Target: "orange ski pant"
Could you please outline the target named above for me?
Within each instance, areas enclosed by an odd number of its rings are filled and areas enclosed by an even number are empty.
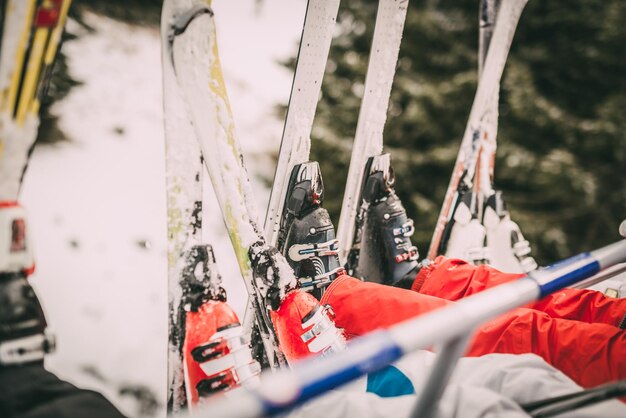
[[[500,284],[516,280],[524,275],[503,273],[487,265],[475,266],[462,260],[447,258],[440,256],[430,265],[421,269],[416,277],[412,289],[422,294],[454,301]],[[568,319],[590,323],[601,323],[618,326],[626,314],[626,299],[619,299],[608,297],[600,292],[589,290],[567,288],[549,295],[537,302],[530,304],[526,307],[544,312],[554,318]]]
[[[566,374],[583,387],[591,387],[614,380],[626,378],[626,332],[616,327],[601,323],[588,323],[552,317],[546,313],[531,309],[521,308],[514,310],[480,326],[473,337],[466,356],[478,356],[490,353],[508,353],[512,354],[535,353]],[[344,275],[334,281],[326,291],[320,303],[330,305],[335,312],[337,326],[344,329],[348,337],[359,336],[374,330],[391,326],[399,322],[454,303],[444,299],[403,289],[366,282]]]

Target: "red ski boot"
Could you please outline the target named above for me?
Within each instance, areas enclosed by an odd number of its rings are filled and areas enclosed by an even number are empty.
[[[334,313],[330,306],[322,306],[316,298],[307,292],[298,289],[288,293],[280,305],[279,309],[271,312],[272,320],[282,351],[289,362],[316,354],[324,355],[329,352],[339,351],[345,349],[345,338],[341,330],[335,327],[334,320]]]
[[[183,347],[185,382],[189,407],[193,409],[202,399],[215,393],[232,389],[256,379],[261,370],[258,363],[252,359],[248,336],[244,335],[243,330],[235,313],[225,302],[211,300],[206,302],[196,311],[188,312],[186,316],[185,339]]]

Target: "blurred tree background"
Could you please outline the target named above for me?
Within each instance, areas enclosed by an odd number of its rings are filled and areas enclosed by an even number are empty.
[[[531,243],[535,257],[545,263],[616,240],[618,223],[626,216],[626,61],[623,54],[626,37],[626,3],[622,0],[570,0],[562,3],[530,0],[518,27],[503,79],[500,101],[500,116],[495,180],[497,188],[503,190],[512,216]],[[410,3],[385,132],[385,149],[392,154],[397,176],[397,189],[410,215],[416,222],[415,241],[425,255],[461,140],[477,84],[478,0],[414,0]],[[340,9],[338,35],[334,38],[313,133],[312,159],[319,160],[326,178],[326,206],[337,223],[360,103],[377,5],[373,0],[343,0]],[[82,11],[91,10],[131,23],[156,26],[159,21],[161,0],[74,0],[72,15],[80,24]],[[61,94],[74,84],[60,65],[55,79]],[[284,118],[284,107],[276,117]]]
[[[495,183],[503,191],[513,220],[519,223],[539,262],[545,263],[615,241],[620,221],[626,217],[626,64],[623,54],[626,37],[626,2],[619,0],[573,0],[565,2],[529,1],[518,27],[502,83]],[[397,176],[397,190],[416,226],[415,242],[425,256],[457,154],[477,84],[478,0],[426,0],[410,2],[385,132],[385,151],[391,152]],[[352,142],[358,115],[377,5],[376,1],[344,0],[340,10],[340,35],[334,39],[313,134],[313,159],[319,161],[326,179],[326,204],[336,224],[339,215]]]

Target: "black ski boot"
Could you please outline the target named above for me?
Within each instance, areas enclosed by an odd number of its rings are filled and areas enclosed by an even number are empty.
[[[0,272],[0,367],[24,364],[32,362],[43,362],[44,355],[53,351],[55,347],[55,340],[53,335],[48,332],[46,319],[38,298],[22,272]]]
[[[316,298],[320,299],[326,286],[344,272],[338,257],[338,242],[335,236],[335,230],[327,211],[321,207],[323,196],[323,182],[318,162],[307,162],[294,167],[291,176],[282,219],[277,246],[287,259],[293,269],[302,289],[313,293]]]
[[[406,212],[394,189],[395,179],[389,153],[369,158],[365,169],[360,209],[357,218],[355,246],[349,258],[348,271],[363,280],[402,287],[410,287],[419,268],[417,247],[413,246],[410,238],[414,231],[413,221],[407,217]]]

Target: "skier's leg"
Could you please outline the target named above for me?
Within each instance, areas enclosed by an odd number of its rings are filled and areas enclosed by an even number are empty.
[[[512,354],[535,353],[563,372],[584,388],[588,388],[612,381],[626,378],[626,332],[615,327],[604,324],[590,324],[550,317],[545,313],[529,309],[520,308],[497,318],[481,326],[476,332],[467,355],[478,356],[490,353],[508,353]]]
[[[620,378],[626,377],[626,332],[605,324],[589,324],[550,317],[545,313],[528,309],[517,309],[480,327],[471,345],[469,353],[475,356],[494,352],[518,354],[523,353],[534,353],[561,370],[582,386],[589,387]],[[342,276],[330,285],[321,302],[330,305],[336,312],[336,326],[344,329],[348,336],[361,335],[379,328],[385,328],[401,321],[447,305],[453,302],[403,289],[362,282],[348,276]]]
[[[477,266],[470,264],[463,260],[443,257],[438,257],[428,265],[422,267],[416,276],[411,289],[420,293],[443,298],[454,301],[479,292],[494,286],[519,279],[523,274],[503,273],[486,264]]]
[[[364,282],[346,275],[343,275],[334,281],[327,289],[321,301],[322,305],[328,304],[334,309],[336,326],[344,329],[348,337],[361,335],[380,328],[385,328],[399,322],[451,304],[452,302],[436,297],[421,294],[400,288],[381,285],[377,283]]]
[[[431,264],[422,268],[416,277],[412,289],[424,294],[454,301],[504,283],[516,280],[524,275],[518,274],[503,273],[487,265],[475,266],[461,260],[439,257]],[[619,326],[626,313],[626,299],[617,299],[608,297],[597,291],[578,289],[564,289],[556,293],[549,295],[543,299],[526,307],[542,311],[553,317],[574,320],[591,323],[603,323],[615,326]]]
[[[590,323],[601,323],[619,327],[623,324],[624,318],[626,318],[626,299],[621,299],[609,297],[600,292],[594,290],[580,289],[571,289],[567,288],[549,295],[539,301],[527,306],[530,308],[545,312],[552,317],[575,320]]]

